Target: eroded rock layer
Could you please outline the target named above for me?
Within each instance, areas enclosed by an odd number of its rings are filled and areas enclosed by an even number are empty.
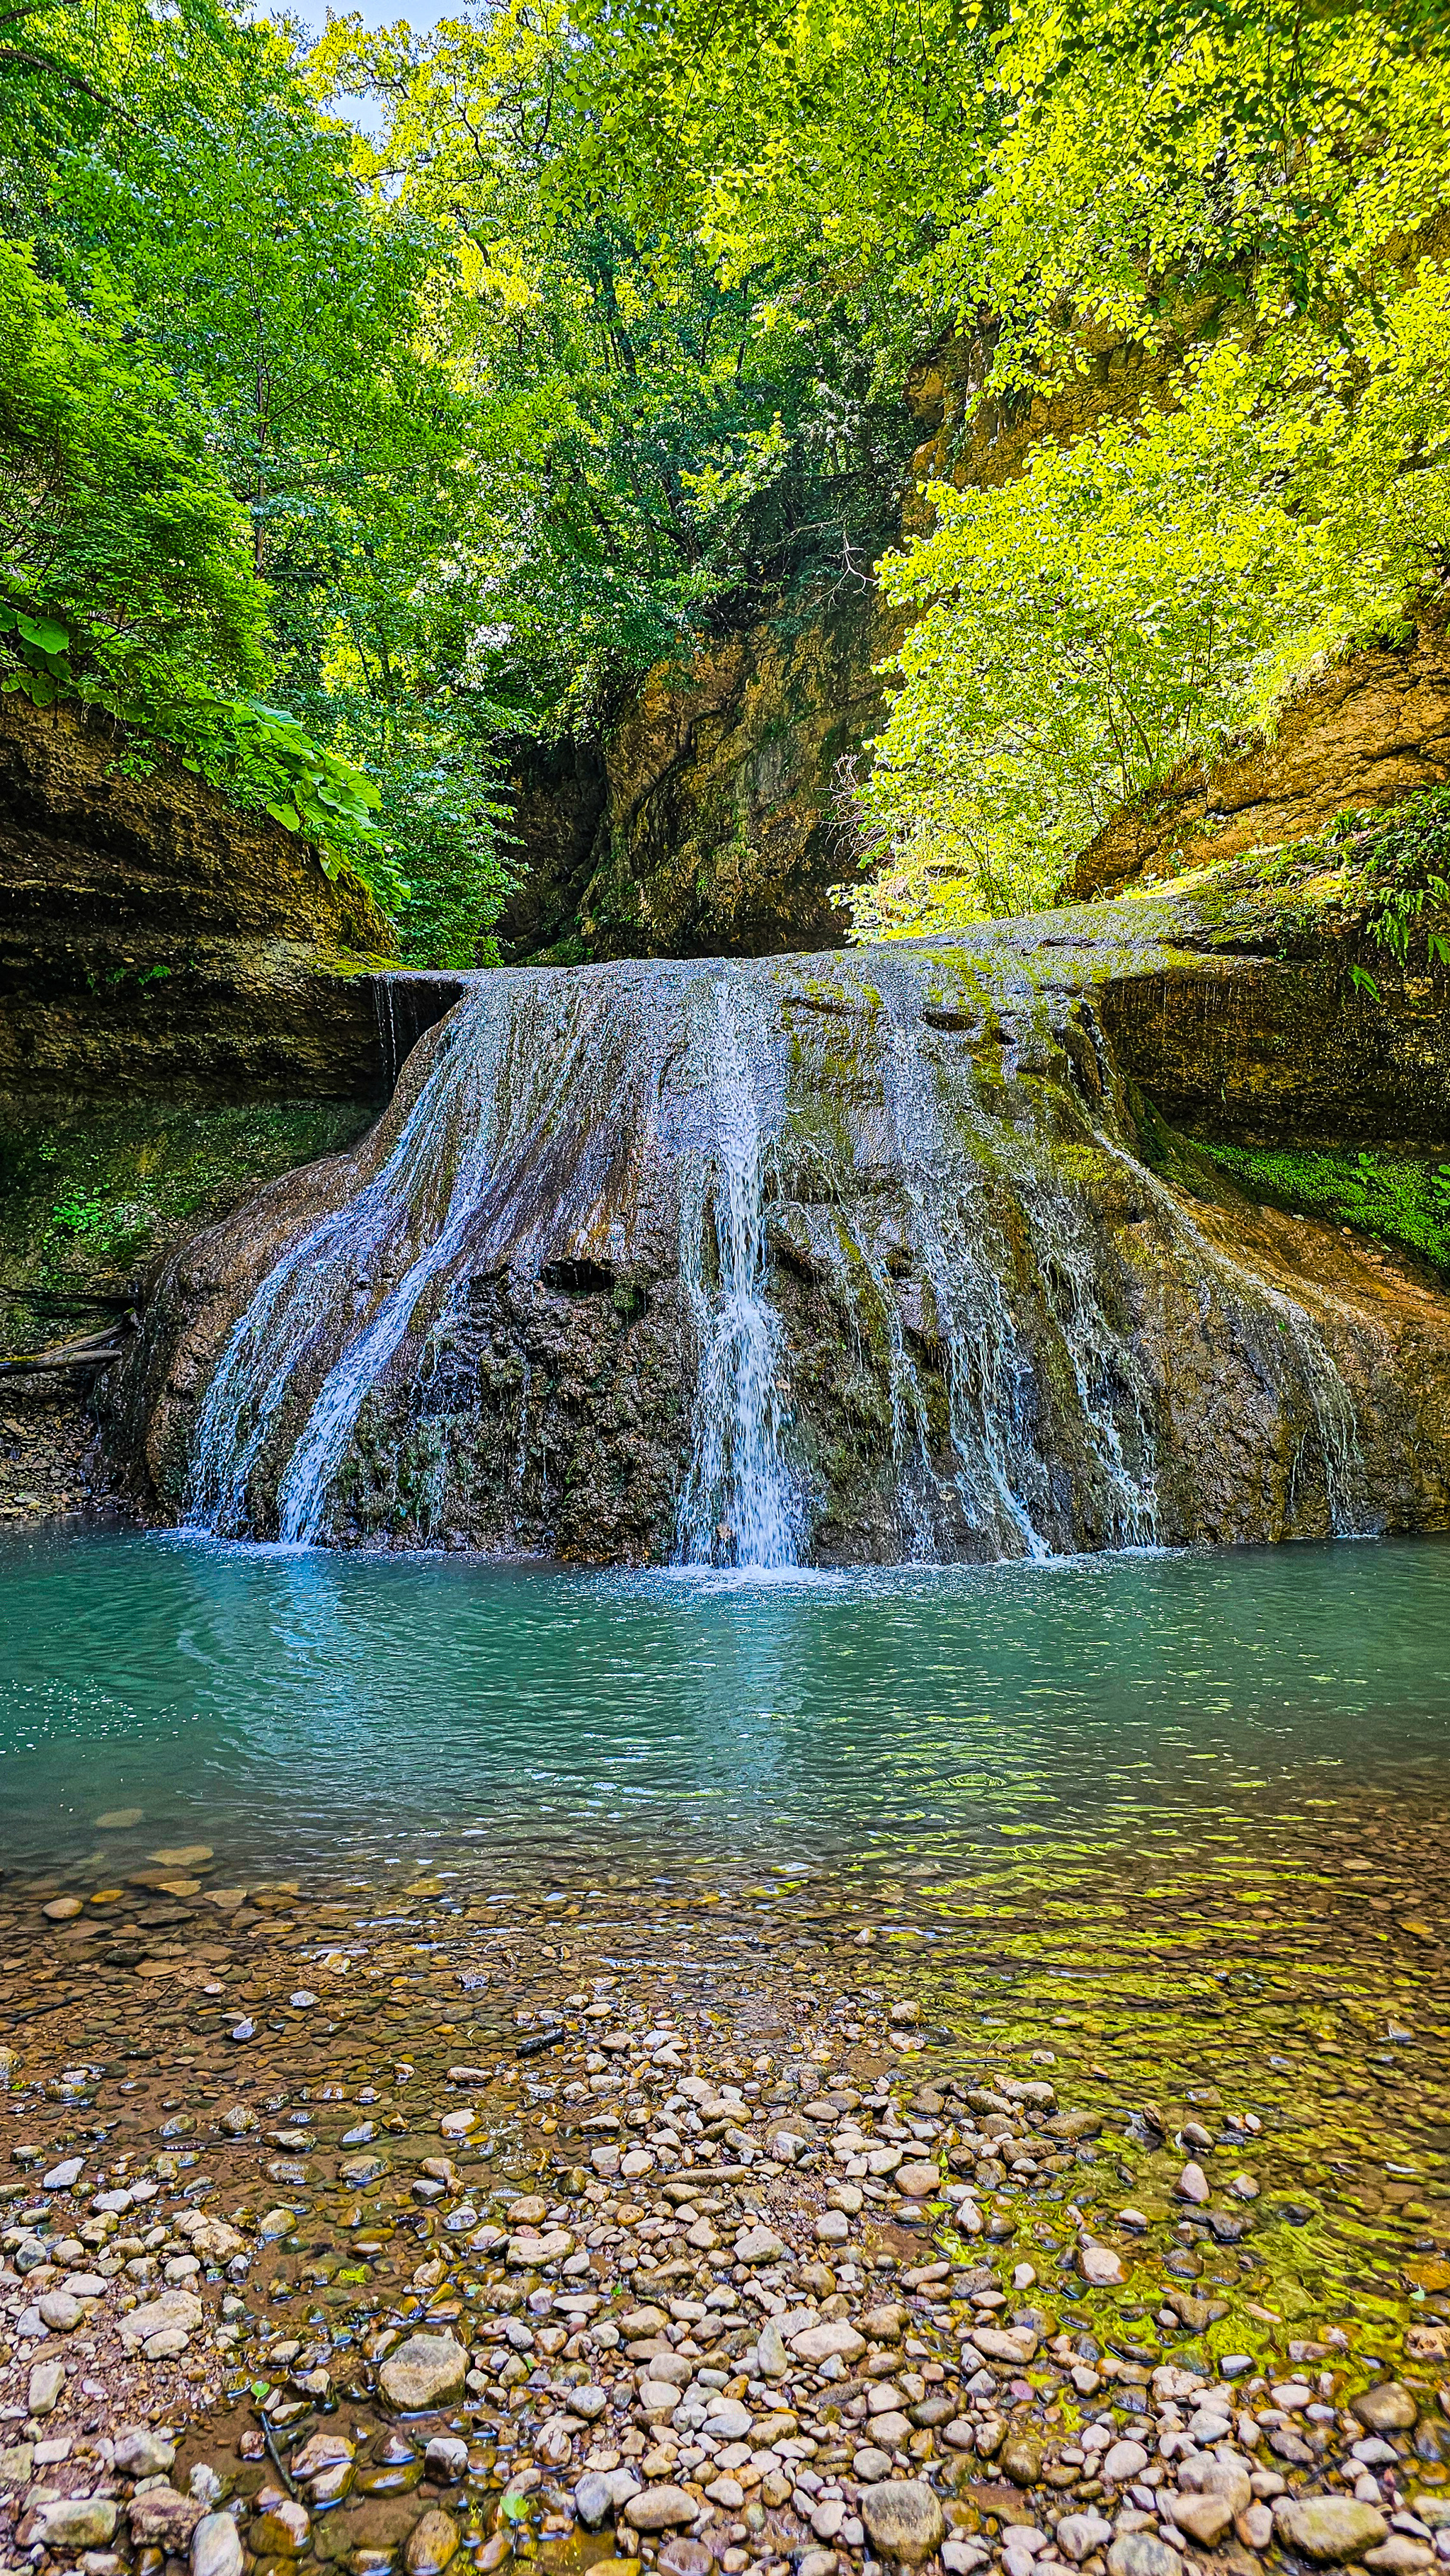
[[[1239,1541],[1445,1525],[1450,1516],[1450,1300],[1426,1277],[1321,1224],[1255,1205],[1184,1147],[1166,1155],[1141,1072],[1163,1073],[1166,1032],[1232,1031],[1243,1126],[1302,1121],[1319,1032],[1321,1133],[1338,1131],[1341,1090],[1391,1133],[1426,1132],[1447,1096],[1444,1055],[1421,1028],[1407,1073],[1389,1005],[1350,994],[1322,954],[1277,958],[1281,924],[1214,924],[1184,895],[982,929],[971,950],[941,942],[818,957],[509,971],[481,978],[411,1055],[388,1114],[358,1148],[286,1177],[173,1257],[113,1400],[135,1476],[156,1508],[218,1529],[298,1539],[558,1551],[598,1559],[784,1562],[1017,1555],[1150,1542]],[[1194,1111],[1191,1051],[1179,1045],[1175,1114]],[[1211,1043],[1198,1074],[1199,1108],[1221,1078]]]

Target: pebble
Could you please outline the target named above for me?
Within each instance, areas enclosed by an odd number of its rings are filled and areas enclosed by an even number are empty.
[[[1275,2528],[1291,2550],[1320,2564],[1340,2564],[1362,2557],[1367,2550],[1386,2540],[1388,2528],[1383,2515],[1374,2507],[1347,2497],[1315,2496],[1296,2499],[1284,2495],[1274,2505]]]
[[[663,2484],[646,2488],[631,2496],[624,2507],[625,2518],[635,2529],[645,2534],[678,2528],[694,2522],[698,2509],[694,2498],[677,2485]]]
[[[425,2512],[409,2534],[404,2550],[404,2563],[409,2576],[440,2576],[457,2554],[460,2544],[459,2529],[452,2517],[440,2508],[432,2508]]]
[[[53,2552],[77,2552],[108,2547],[115,2534],[119,2509],[114,2499],[92,2496],[52,2499],[38,2505],[29,2525],[29,2545],[39,2544]]]
[[[191,2542],[191,2576],[242,2576],[244,2557],[242,2543],[236,2522],[230,2514],[217,2512],[203,2516],[196,2526]]]
[[[1390,2381],[1381,2383],[1363,2392],[1351,2401],[1351,2412],[1371,2431],[1378,2434],[1413,2428],[1418,2418],[1418,2406],[1410,2390],[1401,2383]]]
[[[881,2556],[916,2567],[935,2552],[946,2532],[941,2502],[930,2486],[918,2478],[876,2482],[862,2488],[859,2500],[860,2518],[872,2545]]]
[[[1181,2554],[1164,2541],[1145,2531],[1122,2534],[1113,2541],[1107,2560],[1108,2576],[1183,2576],[1183,2562]]]
[[[1235,2289],[1230,2221],[1169,2164],[1161,2124],[1148,2140],[1158,2173],[1118,2174],[1111,2115],[1058,2111],[1054,2087],[1008,2071],[1022,2055],[988,2046],[989,2076],[950,2078],[903,2058],[888,2091],[841,2052],[798,2073],[772,2037],[752,2075],[748,2049],[700,2063],[684,2026],[646,2027],[611,1971],[608,2003],[563,2050],[496,2075],[462,2054],[446,2074],[472,2097],[452,2103],[393,2027],[362,2061],[320,2060],[319,2032],[338,2007],[322,1948],[296,1937],[273,1983],[214,1984],[216,2091],[199,2121],[184,2101],[151,2180],[142,2150],[98,2175],[109,2188],[11,2240],[15,2306],[86,2359],[99,2325],[134,2368],[133,2406],[186,2404],[191,2374],[227,2370],[242,2405],[261,2388],[243,2448],[264,2480],[244,2536],[259,2571],[317,2553],[379,2576],[388,2547],[410,2576],[442,2576],[466,2540],[481,2576],[581,2532],[617,2534],[615,2568],[638,2576],[640,2548],[662,2576],[859,2576],[862,2552],[908,2568],[938,2557],[945,2576],[1062,2575],[1185,2576],[1181,2550],[1264,2553],[1279,2540],[1303,2561],[1338,2563],[1335,2516],[1357,2515],[1347,2552],[1380,2576],[1434,2576],[1429,2527],[1347,2495],[1302,2494],[1347,2461],[1347,2477],[1394,2469],[1434,2391],[1383,2378],[1356,2398],[1339,2343],[1288,2342],[1267,2272]],[[188,2456],[189,2495],[166,2483],[178,2454],[169,2432],[133,2423],[114,2438],[117,2478],[160,2481],[124,2504],[134,2545],[191,2554],[192,2576],[243,2576],[230,2476]],[[55,2382],[60,2474],[94,2479],[79,2391],[48,2355]],[[285,2071],[270,2037],[222,2083],[225,2033],[272,2029],[288,2002],[314,2019],[287,2023]],[[492,2004],[454,2001],[441,2039],[489,2059]],[[273,2145],[309,2159],[277,2174],[290,2200],[271,2209],[229,2176],[264,2173]],[[1450,2360],[1433,2305],[1405,2349],[1408,2381]],[[43,2442],[0,2455],[14,2486],[53,2474]],[[1258,2359],[1197,2344],[1231,2306]],[[1126,2258],[1091,2231],[1132,2225],[1133,2306],[1118,2306]],[[1226,2115],[1210,2107],[1183,2143],[1213,2145]],[[412,2493],[426,2481],[454,2492],[455,2514]],[[84,2064],[50,2098],[84,2100]],[[1126,2178],[1144,2204],[1113,2217]],[[443,2430],[405,2420],[460,2408]],[[297,2494],[270,2485],[274,2455]],[[119,2269],[121,2239],[143,2251]]]
[[[41,2418],[53,2412],[65,2391],[66,2373],[64,2363],[58,2360],[49,2360],[33,2365],[29,2375],[27,2400],[29,2413],[34,2417]]]
[[[383,2361],[379,2374],[380,2389],[387,2403],[402,2414],[422,2413],[455,2402],[461,2397],[469,2365],[468,2352],[449,2335],[423,2334],[411,2336]]]

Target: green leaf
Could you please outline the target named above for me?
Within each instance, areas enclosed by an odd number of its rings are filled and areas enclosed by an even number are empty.
[[[294,832],[300,829],[300,818],[293,805],[274,802],[268,802],[264,810],[277,822],[289,830]]]
[[[62,654],[69,648],[70,638],[68,630],[51,620],[33,618],[18,612],[14,619],[15,628],[25,640],[46,655]]]

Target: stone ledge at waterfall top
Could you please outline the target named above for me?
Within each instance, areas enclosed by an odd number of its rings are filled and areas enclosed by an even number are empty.
[[[170,1258],[110,1399],[112,1443],[146,1509],[223,1532],[351,1544],[462,1546],[616,1561],[980,1559],[1129,1544],[1269,1540],[1450,1524],[1450,1298],[1436,1278],[1364,1241],[1243,1196],[1195,1142],[1391,1142],[1443,1157],[1450,1134],[1450,1047],[1442,979],[1379,978],[1380,999],[1353,988],[1344,922],[1303,881],[1268,895],[1244,872],[943,940],[811,957],[508,970],[482,976],[411,1054],[386,1117],[354,1150],[284,1177]]]

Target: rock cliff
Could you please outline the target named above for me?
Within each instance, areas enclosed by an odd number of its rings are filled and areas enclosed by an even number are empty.
[[[66,704],[42,712],[15,695],[0,700],[0,1092],[114,1098],[123,1084],[169,1099],[351,1098],[379,1088],[379,1039],[371,991],[358,974],[396,954],[391,931],[359,885],[330,882],[304,843],[265,819],[240,816],[213,789],[181,768],[134,779],[117,774],[110,728]]]
[[[131,779],[118,774],[110,728],[65,705],[44,712],[17,696],[0,698],[0,1354],[32,1351],[96,1321],[134,1291],[146,1266],[179,1231],[221,1211],[280,1170],[355,1138],[385,1099],[392,1071],[371,970],[393,954],[392,932],[358,885],[330,882],[303,844],[276,825],[241,816],[184,769]],[[66,1504],[91,1490],[81,1464],[95,1430],[76,1391],[81,1378],[10,1380],[0,1412],[0,1518]]]
[[[1220,1159],[1257,1138],[1397,1140],[1423,1163],[1450,1135],[1450,1045],[1442,984],[1354,986],[1354,920],[1330,883],[1263,888],[1231,872],[1207,884],[844,957],[509,971],[481,979],[414,1051],[383,1123],[352,1152],[289,1176],[171,1257],[137,1349],[113,1382],[114,1438],[146,1509],[200,1511],[217,1529],[358,1542],[757,1562],[991,1556],[1145,1541],[1242,1541],[1450,1524],[1450,1298],[1421,1261],[1244,1188]]]
[[[837,798],[841,769],[873,728],[882,700],[872,663],[887,649],[873,594],[857,583],[831,608],[796,626],[765,619],[716,641],[686,663],[658,665],[610,728],[592,741],[552,747],[520,769],[514,781],[515,825],[527,874],[498,929],[503,952],[510,959],[566,962],[639,956],[752,955],[844,942],[850,923],[831,892],[848,868],[838,840]]]

